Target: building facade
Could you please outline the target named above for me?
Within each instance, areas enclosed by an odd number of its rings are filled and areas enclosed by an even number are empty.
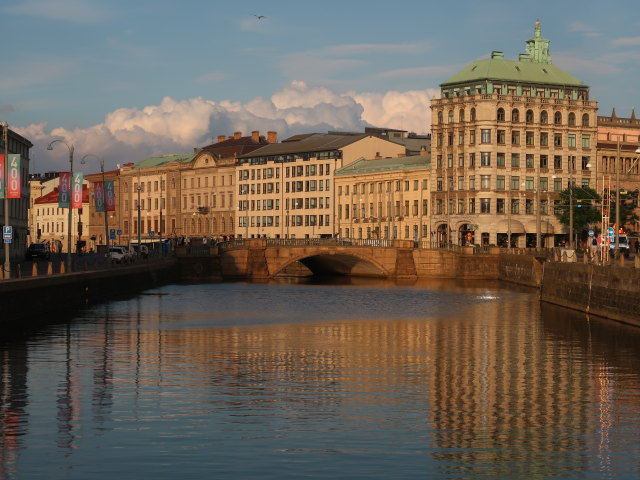
[[[337,211],[336,226],[340,237],[359,239],[398,239],[429,240],[429,193],[430,161],[428,155],[425,151],[423,155],[368,160],[361,159],[335,171],[335,182],[337,194]]]
[[[553,246],[567,242],[567,228],[561,225],[553,212],[561,207],[559,193],[571,183],[595,187],[597,102],[589,99],[589,87],[553,64],[549,51],[549,41],[541,36],[540,22],[536,22],[534,36],[526,42],[526,52],[516,61],[505,60],[502,52],[493,52],[490,58],[473,62],[441,85],[441,98],[432,100],[432,142],[431,235],[434,240],[462,244],[470,239],[473,243],[487,245],[507,245],[510,239],[512,246]]]
[[[236,172],[237,178],[237,210],[236,233],[240,238],[302,238],[331,237],[338,233],[334,222],[336,214],[336,192],[333,184],[335,171],[361,158],[397,157],[405,154],[405,146],[370,135],[334,132],[329,134],[306,134],[293,136],[279,143],[271,143],[249,154],[240,156]]]
[[[13,237],[9,247],[9,257],[22,259],[28,245],[29,229],[29,217],[28,213],[30,202],[29,174],[30,150],[33,146],[31,142],[3,124],[0,128],[0,154],[19,154],[21,159],[20,168],[20,198],[12,199],[6,199],[0,198],[0,225],[5,226],[5,202],[8,202],[8,225],[12,227]],[[4,239],[0,239],[3,243],[0,252],[0,258],[4,265],[5,255]]]

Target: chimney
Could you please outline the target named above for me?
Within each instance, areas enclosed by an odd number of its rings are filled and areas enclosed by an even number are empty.
[[[226,137],[225,135],[218,135],[217,140],[218,143],[220,143],[224,141],[225,141]]]
[[[241,132],[234,132],[234,139],[237,140],[241,138],[242,134]]]
[[[268,131],[267,134],[267,139],[268,143],[277,143],[277,132],[273,131]]]
[[[259,143],[259,131],[252,131],[251,133],[252,139],[254,142]]]

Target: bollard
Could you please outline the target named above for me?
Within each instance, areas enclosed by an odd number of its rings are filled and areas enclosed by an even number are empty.
[[[636,268],[640,268],[640,255],[636,255],[634,258],[634,267]]]
[[[619,266],[624,267],[626,262],[625,261],[625,256],[622,254],[620,254],[618,264],[619,262]]]
[[[567,262],[567,254],[566,252],[562,252],[561,261],[562,262]]]
[[[21,265],[19,264],[17,264],[16,269],[16,278],[21,278]]]
[[[588,264],[589,262],[589,255],[587,251],[585,251],[583,255],[583,262],[584,264]]]
[[[53,262],[49,261],[47,267],[47,275],[51,275],[53,274],[53,270],[52,263]]]
[[[65,272],[65,265],[63,261],[60,261],[59,268],[59,272],[60,274],[64,274]]]
[[[38,262],[34,261],[32,263],[32,274],[31,272],[32,277],[36,277],[38,276],[38,272],[37,263]]]

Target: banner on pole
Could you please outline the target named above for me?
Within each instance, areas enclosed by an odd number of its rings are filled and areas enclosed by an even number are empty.
[[[7,182],[7,198],[12,199],[19,199],[21,196],[20,165],[21,161],[19,154],[8,154],[8,167],[7,171],[8,175]]]
[[[58,204],[59,208],[69,208],[70,203],[70,199],[71,179],[70,172],[60,172],[59,179],[59,187]]]
[[[115,200],[114,181],[104,181],[104,193],[106,209],[108,211],[115,211]]]
[[[83,172],[73,172],[72,187],[72,203],[71,208],[76,209],[82,209],[82,198],[83,176]]]
[[[95,206],[96,212],[105,212],[105,199],[103,181],[98,181],[94,183],[94,192]]]
[[[5,197],[5,181],[4,177],[5,167],[5,158],[4,154],[0,154],[0,199],[4,199]]]

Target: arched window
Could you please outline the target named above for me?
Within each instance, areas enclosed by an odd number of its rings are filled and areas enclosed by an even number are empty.
[[[476,112],[475,108],[472,108],[470,112],[470,119],[471,121],[475,121],[476,119]]]
[[[234,221],[233,217],[231,217],[229,218],[229,222],[230,228],[229,226],[230,232],[232,232],[234,231]]]
[[[465,113],[464,109],[461,109],[459,112],[459,122],[464,122],[465,120]]]
[[[453,110],[450,110],[448,113],[448,123],[454,123],[454,114]]]
[[[439,111],[437,116],[438,120],[438,124],[442,124],[443,122],[443,112],[441,111]]]
[[[533,115],[533,111],[529,109],[529,110],[526,111],[526,115],[525,119],[526,123],[533,123],[533,119],[534,119]]]
[[[225,223],[225,219],[223,218],[222,217],[221,223],[221,227],[222,233],[226,233]]]
[[[517,108],[512,110],[512,122],[519,122],[519,111]]]
[[[560,112],[555,112],[554,115],[554,124],[557,125],[561,125],[562,123],[562,116]]]
[[[497,120],[500,121],[505,121],[505,112],[503,108],[498,108],[497,113]]]
[[[589,126],[589,115],[585,113],[582,117],[582,126]]]
[[[547,111],[543,110],[540,114],[540,123],[543,124],[547,124],[548,122],[548,115]]]
[[[576,124],[576,120],[575,113],[571,112],[568,116],[568,125],[573,126],[577,125]]]

